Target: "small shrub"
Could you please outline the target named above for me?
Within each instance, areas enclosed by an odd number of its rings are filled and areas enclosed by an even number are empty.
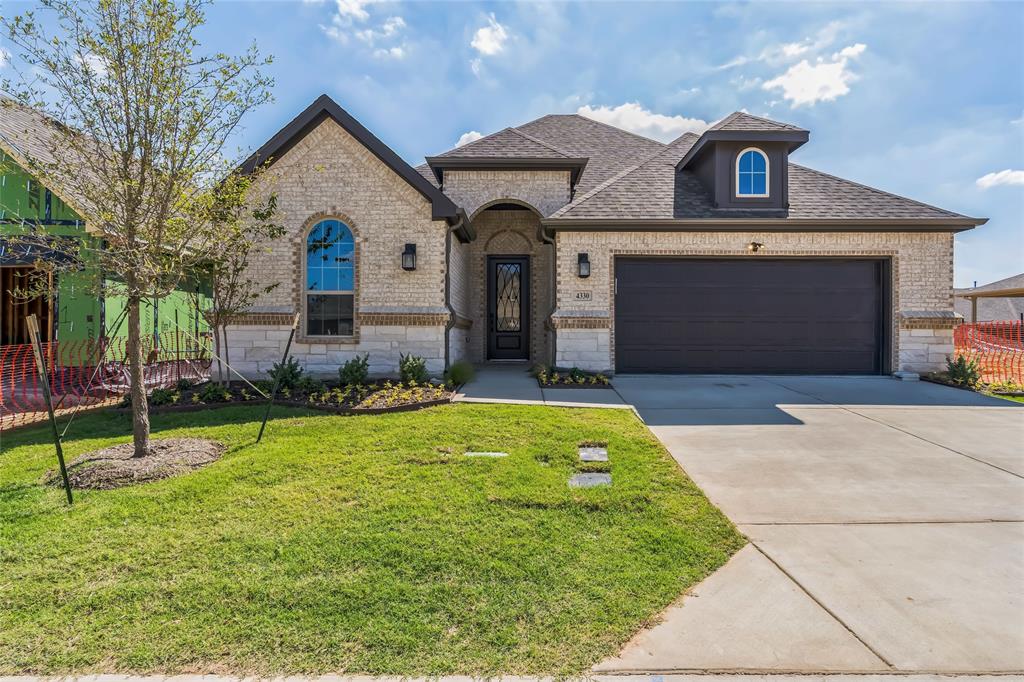
[[[295,391],[302,392],[308,394],[316,393],[324,389],[325,386],[323,382],[309,375],[303,374],[298,380],[295,385]]]
[[[177,391],[182,392],[186,391],[192,388],[196,384],[190,379],[186,378],[182,378],[177,381],[176,386]]]
[[[582,383],[581,380],[585,379],[585,374],[582,370],[577,367],[574,367],[569,370],[569,377],[571,381],[578,383]]]
[[[226,388],[214,382],[209,382],[204,384],[197,394],[201,402],[208,403],[229,402],[231,399],[231,394]]]
[[[425,359],[419,356],[402,354],[400,357],[399,366],[400,378],[403,383],[416,384],[424,384],[428,382],[429,376],[426,367],[426,363]]]
[[[271,379],[278,382],[279,388],[283,389],[294,390],[297,386],[304,372],[298,361],[293,357],[288,357],[284,363],[279,362],[274,364],[268,373]]]
[[[950,381],[957,385],[967,386],[972,388],[976,386],[980,379],[980,370],[977,361],[973,360],[968,360],[965,355],[959,354],[955,360],[947,359],[947,369]]]
[[[155,388],[150,395],[147,402],[152,406],[157,406],[170,405],[179,401],[180,394],[171,389],[161,388]]]
[[[468,362],[460,361],[451,365],[447,372],[447,378],[450,383],[457,386],[466,384],[474,378],[475,374],[475,368]]]
[[[339,369],[339,380],[342,385],[363,384],[367,382],[369,373],[368,366],[368,354],[364,354],[353,358],[344,363]]]

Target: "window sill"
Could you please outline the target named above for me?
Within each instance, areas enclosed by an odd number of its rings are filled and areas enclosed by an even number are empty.
[[[333,344],[338,345],[352,345],[358,343],[358,335],[343,336],[339,335],[333,336],[301,336],[297,335],[294,340],[296,343],[307,344],[329,345]]]

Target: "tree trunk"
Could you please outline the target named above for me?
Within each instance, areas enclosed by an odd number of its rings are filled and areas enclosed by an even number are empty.
[[[223,334],[224,341],[223,344],[223,354],[226,367],[226,378],[225,385],[230,389],[232,382],[232,377],[230,365],[229,351],[227,333],[227,326],[225,324]]]
[[[212,325],[214,341],[214,353],[217,365],[217,383],[224,383],[224,378],[223,365],[221,359],[221,351],[222,347],[221,340],[221,329],[219,323]]]
[[[135,296],[128,296],[129,311],[128,318],[128,358],[130,369],[130,387],[133,429],[134,457],[142,457],[149,454],[149,444],[150,428],[146,389],[144,379],[144,360],[143,345],[141,341],[140,308],[140,299]]]

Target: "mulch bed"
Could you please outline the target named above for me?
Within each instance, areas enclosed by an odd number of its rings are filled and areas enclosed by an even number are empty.
[[[68,464],[68,473],[72,488],[106,490],[172,477],[193,471],[220,459],[226,448],[223,444],[213,441],[195,438],[171,438],[151,441],[149,456],[134,458],[134,446],[131,442],[83,454]],[[62,485],[61,477],[57,469],[47,473],[46,481],[52,485]]]
[[[989,395],[1015,397],[1024,397],[1024,392],[1019,391],[985,390],[984,384],[977,388],[963,384],[957,384],[940,374],[932,373],[930,374],[921,374],[920,380],[963,390]]]
[[[450,403],[456,392],[448,386],[436,384],[416,385],[406,385],[399,382],[378,381],[366,384],[340,386],[336,384],[325,384],[319,389],[310,393],[299,390],[280,391],[275,400],[275,404],[306,408],[340,414],[376,414],[400,411],[408,411]],[[195,411],[240,404],[266,404],[266,399],[252,391],[251,387],[236,385],[229,389],[221,388],[205,391],[205,385],[174,392],[164,391],[164,396],[173,395],[174,402],[155,404],[150,396],[150,413]],[[119,410],[126,413],[131,411],[129,406],[123,405]]]
[[[538,382],[541,388],[548,389],[612,389],[612,384],[598,384],[558,383],[542,383]]]
[[[544,367],[535,371],[535,377],[540,387],[545,389],[549,388],[570,389],[591,388],[608,389],[612,388],[609,378],[605,374],[585,371],[577,368],[566,369],[562,368]]]

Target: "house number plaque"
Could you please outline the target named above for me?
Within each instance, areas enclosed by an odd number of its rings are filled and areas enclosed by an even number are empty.
[[[577,291],[574,296],[574,300],[579,301],[588,301],[592,300],[592,291]]]

